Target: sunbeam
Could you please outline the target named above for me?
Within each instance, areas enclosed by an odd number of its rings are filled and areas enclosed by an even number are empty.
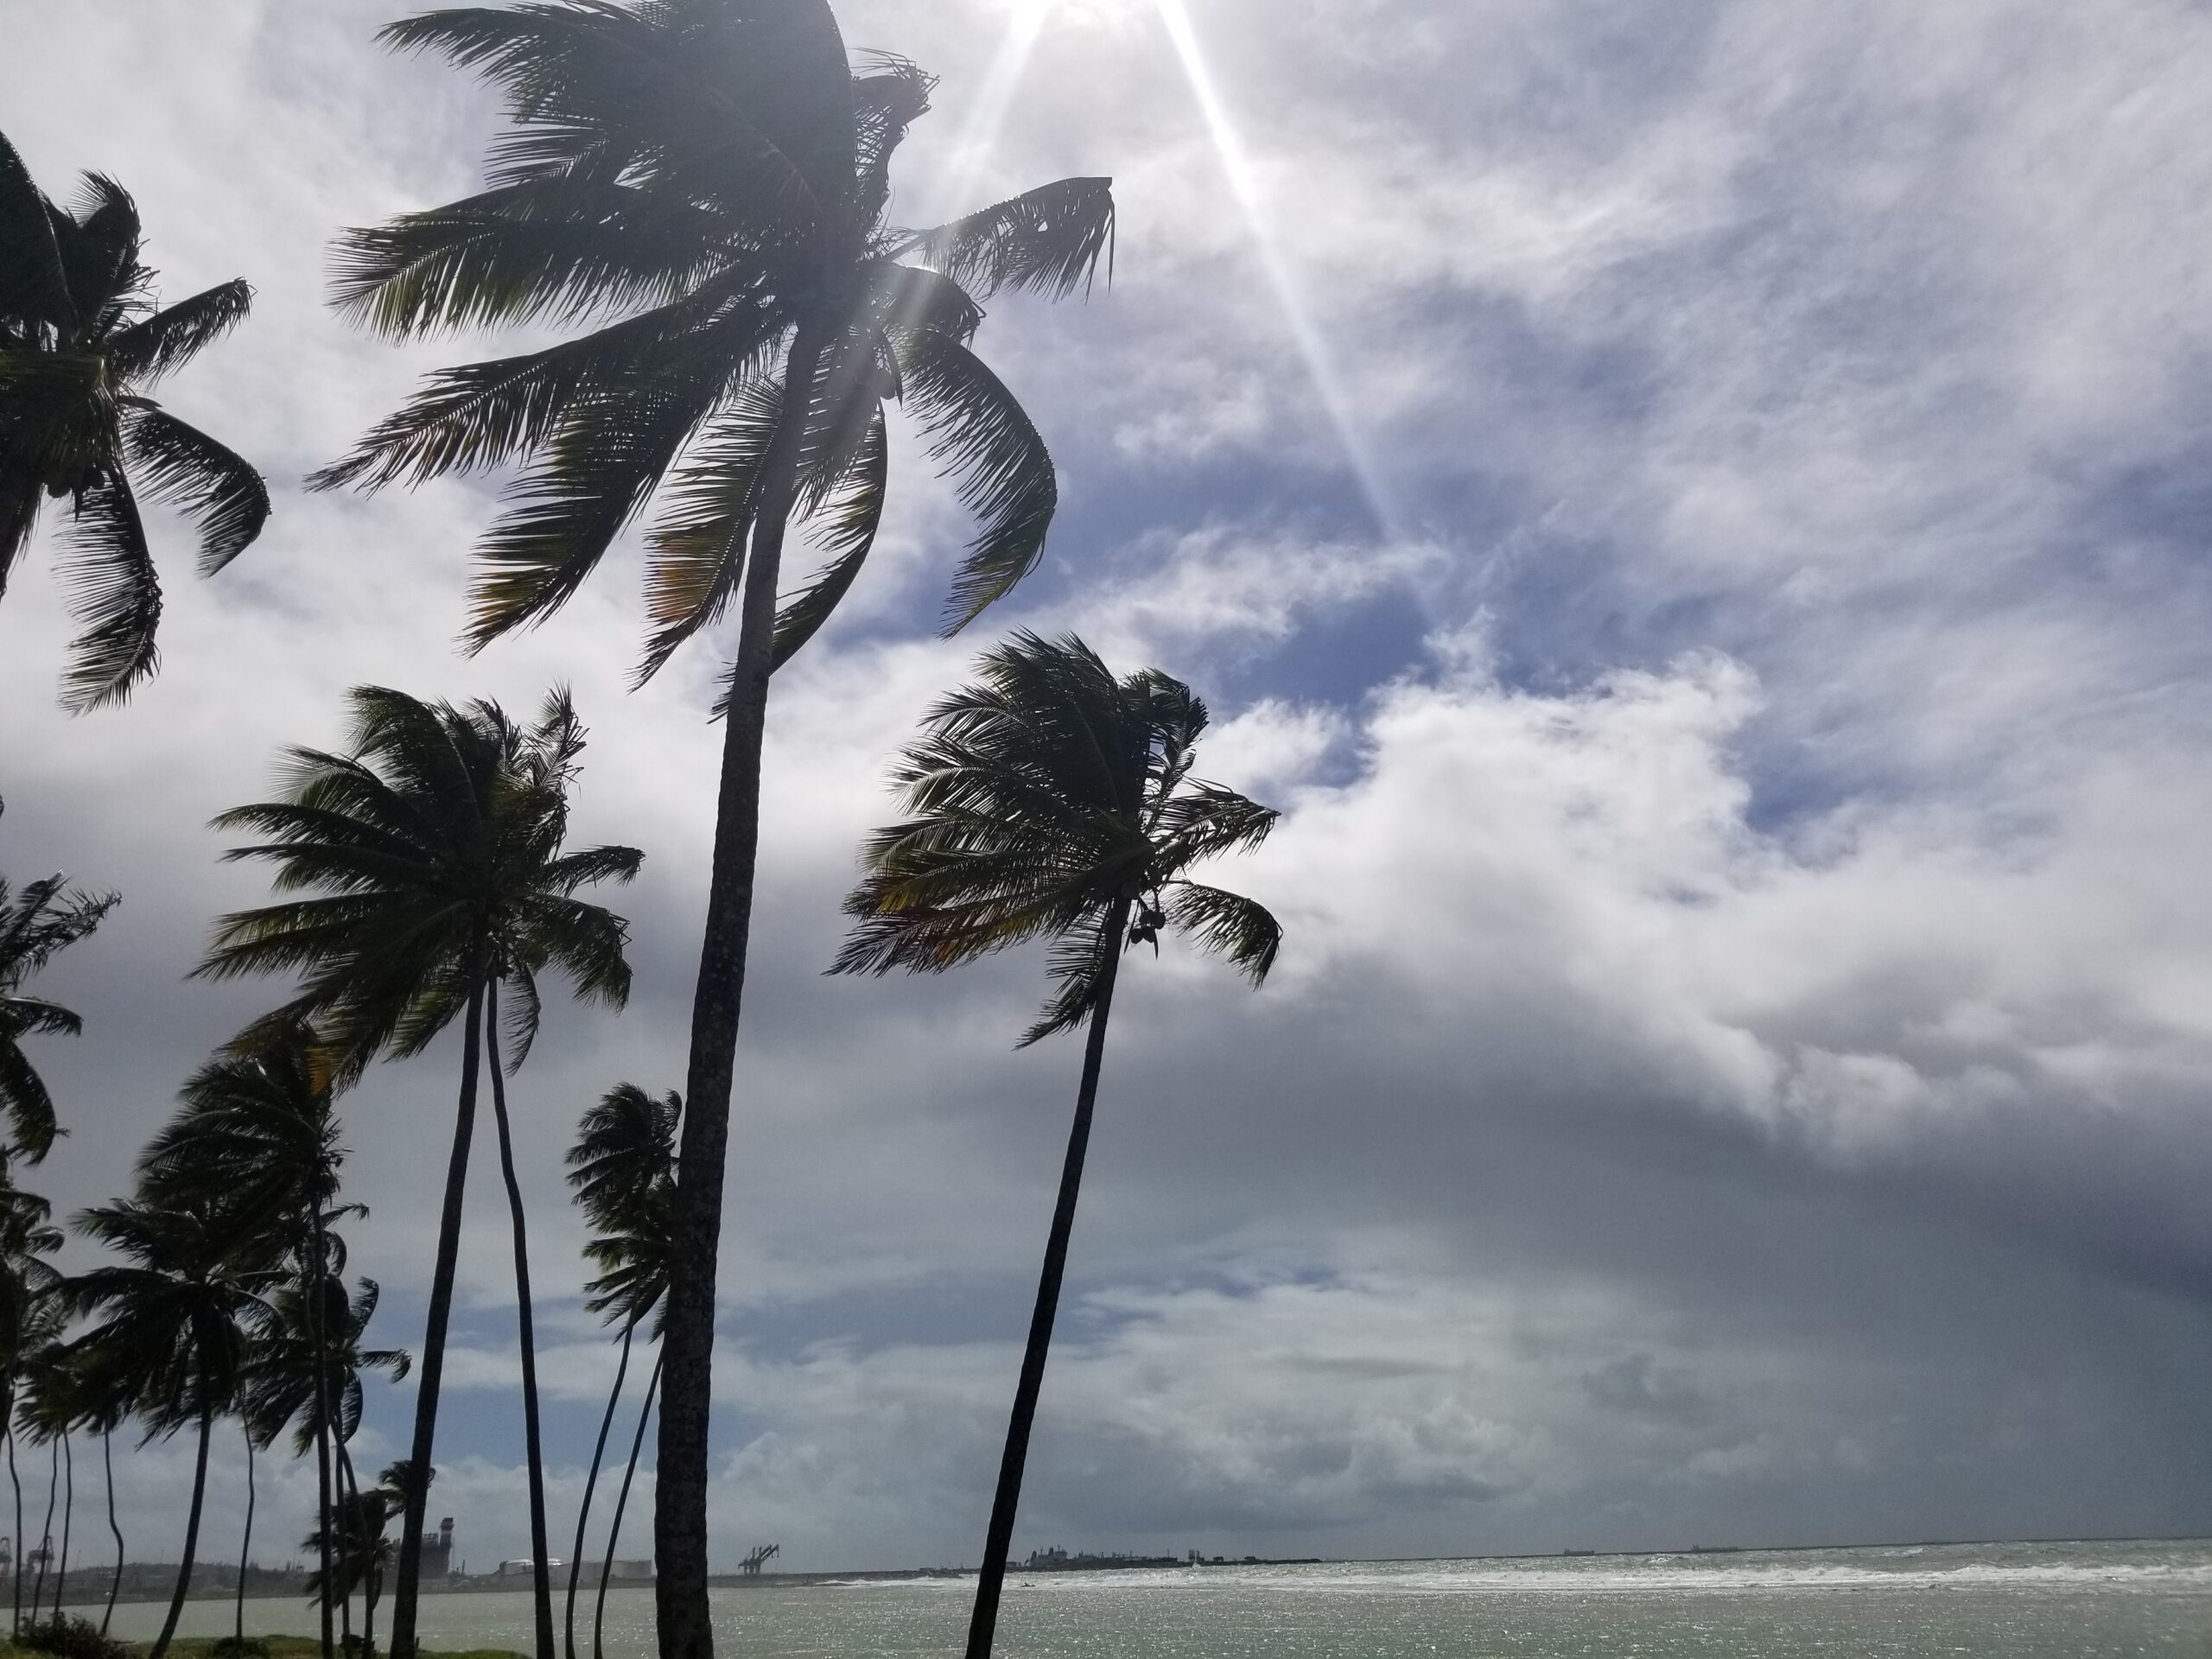
[[[1260,193],[1239,140],[1221,99],[1182,0],[1153,0],[1179,57],[1215,147],[1223,171],[1240,207],[1267,278],[1376,524],[1386,537],[1396,538],[1402,519],[1355,425],[1325,344],[1268,226]]]
[[[967,114],[953,143],[951,163],[944,170],[942,188],[930,205],[932,221],[967,212],[981,205],[972,199],[975,188],[1000,135],[1052,0],[1013,0],[1004,35],[979,88],[968,104]]]

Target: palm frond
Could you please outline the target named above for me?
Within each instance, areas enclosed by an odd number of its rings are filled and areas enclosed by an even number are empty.
[[[1182,880],[1169,887],[1166,897],[1166,923],[1192,939],[1200,949],[1222,956],[1243,972],[1255,986],[1263,982],[1277,956],[1281,940],[1281,927],[1269,910],[1248,898],[1201,884]]]
[[[20,156],[3,134],[0,134],[0,318],[22,318],[59,329],[72,327],[78,320],[51,221],[50,204],[32,181]]]
[[[250,463],[204,432],[156,407],[143,407],[131,411],[124,426],[130,461],[143,470],[148,493],[181,506],[197,524],[201,532],[200,575],[210,576],[221,569],[258,536],[272,510],[265,480]]]
[[[664,508],[647,536],[646,609],[651,634],[635,679],[639,684],[652,677],[687,639],[721,620],[741,581],[749,538],[762,494],[766,459],[782,421],[783,388],[764,379],[743,385],[690,450],[671,483]]]
[[[125,381],[148,383],[176,368],[244,321],[250,310],[253,290],[246,281],[237,278],[168,306],[114,333],[106,344],[116,373]]]
[[[1057,480],[1050,454],[1025,411],[1003,383],[966,347],[945,334],[910,332],[894,336],[908,402],[929,434],[932,457],[951,472],[961,502],[980,520],[980,528],[954,581],[946,613],[946,632],[957,632],[1011,588],[1038,563],[1058,502]]]
[[[772,672],[784,664],[818,632],[852,586],[871,550],[883,512],[888,478],[887,437],[884,416],[878,408],[841,487],[823,502],[813,519],[817,543],[830,556],[829,563],[778,611],[772,653]]]
[[[1109,178],[1070,178],[1046,184],[931,230],[915,232],[896,249],[900,254],[912,253],[982,300],[1004,289],[1035,290],[1058,300],[1090,284],[1101,257],[1107,258],[1109,281],[1116,216]]]
[[[158,661],[156,638],[162,607],[162,592],[135,499],[121,472],[110,469],[100,474],[84,489],[68,525],[61,573],[71,610],[79,624],[64,680],[63,707],[78,713],[124,700],[134,687],[154,673]]]

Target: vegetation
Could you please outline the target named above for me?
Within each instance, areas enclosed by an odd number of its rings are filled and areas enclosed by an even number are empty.
[[[1118,679],[1073,635],[1052,642],[1025,632],[983,656],[978,682],[940,701],[925,718],[925,736],[906,751],[893,776],[911,817],[873,835],[865,850],[866,876],[846,902],[856,923],[835,972],[944,971],[1014,945],[1049,939],[1057,990],[1020,1044],[1090,1023],[1077,1105],[996,1486],[966,1652],[970,1659],[989,1655],[1030,1434],[1041,1386],[1080,1187],[1115,985],[1124,950],[1173,930],[1262,982],[1277,954],[1281,931],[1272,914],[1251,899],[1190,880],[1186,872],[1206,858],[1257,847],[1276,822],[1275,811],[1192,775],[1208,710],[1184,683],[1154,670]]]
[[[575,1607],[589,1513],[607,1437],[626,1380],[635,1333],[664,1302],[670,1274],[681,1096],[672,1091],[658,1100],[627,1083],[618,1085],[586,1114],[568,1158],[570,1187],[594,1230],[585,1255],[600,1271],[587,1287],[587,1308],[621,1327],[617,1375],[599,1428],[579,1512],[568,1581],[564,1619],[564,1655],[575,1659]],[[594,1618],[594,1659],[602,1653],[603,1612],[625,1505],[662,1370],[657,1357],[645,1396],[606,1547]]]
[[[349,1079],[378,1055],[415,1056],[458,1017],[463,1020],[463,1068],[416,1396],[409,1503],[403,1526],[394,1605],[394,1649],[410,1649],[413,1604],[481,1056],[491,1040],[495,1109],[513,1216],[540,1659],[551,1659],[550,1595],[525,1243],[512,1161],[496,1030],[499,988],[509,988],[510,1065],[519,1066],[535,1034],[540,1007],[537,977],[550,967],[565,973],[579,996],[620,1007],[629,993],[626,923],[575,894],[604,880],[628,881],[643,860],[636,849],[612,846],[565,852],[570,796],[586,735],[564,691],[550,695],[537,723],[521,727],[494,703],[427,704],[397,691],[369,686],[354,691],[352,753],[291,749],[283,798],[225,812],[216,825],[265,836],[226,856],[274,863],[279,892],[316,893],[223,918],[200,973],[218,978],[273,972],[298,975],[299,988],[276,1017],[315,1024],[319,1064]]]
[[[646,680],[696,635],[736,622],[714,711],[725,723],[708,897],[683,1093],[618,1084],[585,1112],[569,1157],[569,1184],[589,1227],[588,1306],[614,1333],[619,1356],[577,1513],[561,1631],[563,1659],[577,1659],[576,1605],[595,1497],[639,1337],[652,1354],[601,1560],[593,1659],[628,1495],[660,1399],[655,1540],[659,1644],[665,1659],[708,1656],[706,1484],[716,1254],[758,848],[762,746],[772,676],[823,627],[864,569],[885,512],[894,403],[977,524],[950,580],[945,631],[964,628],[1039,564],[1058,499],[1052,458],[1020,402],[974,349],[987,302],[1003,292],[1070,298],[1110,264],[1116,209],[1109,180],[1066,178],[931,229],[891,221],[891,167],[935,83],[903,58],[850,56],[826,0],[534,0],[425,13],[388,26],[386,45],[441,55],[500,91],[509,118],[477,194],[340,237],[335,302],[347,317],[396,341],[467,327],[550,329],[553,344],[445,369],[310,484],[366,489],[512,467],[506,509],[482,537],[464,640],[472,652],[560,610],[632,523],[645,518]],[[178,1575],[152,1656],[372,1656],[388,1591],[391,1650],[412,1659],[428,1497],[480,1085],[486,1068],[515,1267],[537,1659],[556,1655],[530,1249],[506,1085],[531,1051],[550,970],[582,1000],[620,1008],[629,995],[628,924],[585,893],[638,874],[638,849],[567,846],[586,732],[562,690],[527,723],[486,700],[455,705],[368,685],[351,691],[342,747],[288,748],[276,794],[219,815],[230,859],[270,868],[271,902],[219,918],[198,978],[283,980],[278,1004],[194,1071],[122,1197],[71,1224],[105,1259],[65,1277],[49,1204],[18,1185],[63,1131],[25,1040],[80,1032],[79,1016],[28,987],[117,904],[52,879],[0,893],[0,1430],[15,1510],[11,1637],[62,1659],[117,1659],[106,1627],[60,1613],[73,1522],[75,1437],[99,1435],[120,1586],[111,1436],[193,1434],[194,1469]],[[1174,931],[1262,982],[1281,937],[1266,909],[1190,876],[1205,859],[1257,845],[1276,815],[1192,773],[1207,711],[1185,684],[1155,671],[1116,678],[1080,640],[1021,634],[983,657],[978,682],[936,705],[895,776],[910,817],[870,840],[837,972],[943,971],[1016,944],[1047,941],[1055,990],[1023,1044],[1089,1024],[1074,1119],[997,1484],[967,1652],[987,1656],[1069,1247],[1116,979],[1127,951]],[[119,702],[155,671],[162,596],[138,510],[141,494],[193,517],[210,574],[260,535],[270,499],[251,465],[150,399],[149,389],[245,318],[252,294],[241,280],[161,308],[130,196],[98,174],[66,210],[43,194],[0,137],[0,596],[46,502],[67,500],[63,570],[79,623],[63,696],[73,710]],[[414,1058],[457,1025],[460,1071],[408,1452],[364,1488],[353,1465],[366,1376],[408,1376],[410,1355],[371,1343],[379,1287],[347,1274],[340,1103],[374,1061]],[[256,1459],[284,1442],[315,1464],[315,1641],[245,1636]],[[232,1634],[215,1643],[175,1639],[195,1563],[216,1428],[234,1422],[245,1440],[248,1498]],[[43,1446],[62,1541],[48,1609],[48,1553],[28,1548],[22,1478]],[[823,561],[795,590],[782,586],[785,543],[796,525]]]
[[[648,636],[641,678],[736,606],[739,637],[721,699],[725,734],[709,901],[694,1008],[667,1319],[656,1513],[658,1631],[667,1659],[709,1655],[705,1512],[715,1256],[758,838],[760,756],[771,674],[819,629],[859,575],[880,524],[887,484],[887,401],[899,399],[981,524],[953,582],[946,626],[965,626],[1037,564],[1058,499],[1046,445],[1013,394],[971,349],[986,299],[1004,289],[1063,297],[1087,286],[1110,244],[1115,213],[1108,180],[1065,179],[935,229],[900,230],[887,219],[892,161],[934,84],[912,63],[878,55],[856,73],[825,1],[671,0],[637,6],[556,3],[434,11],[390,25],[383,38],[397,49],[437,52],[500,87],[515,128],[495,144],[480,194],[342,238],[336,302],[349,315],[395,340],[487,324],[589,325],[589,332],[546,348],[445,370],[318,481],[372,487],[510,463],[525,469],[482,544],[467,640],[473,649],[558,610],[657,492],[664,497],[646,535]],[[779,610],[785,529],[793,519],[815,530],[829,561]],[[393,1637],[402,1649],[413,1640],[412,1555],[404,1550]]]
[[[245,318],[252,289],[239,279],[162,308],[156,301],[136,203],[114,179],[86,174],[75,207],[65,209],[36,188],[15,148],[0,135],[0,598],[13,565],[30,542],[43,499],[69,499],[62,574],[80,631],[73,641],[61,700],[74,711],[119,702],[156,671],[162,594],[138,506],[139,492],[185,511],[199,525],[201,575],[217,573],[259,535],[271,506],[260,474],[217,439],[167,411],[149,395],[153,386]]]

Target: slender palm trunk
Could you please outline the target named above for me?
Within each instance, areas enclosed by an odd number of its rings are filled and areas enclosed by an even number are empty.
[[[619,1490],[597,1590],[593,1627],[593,1659],[602,1659],[604,1608],[628,1494],[635,1473],[647,1424],[652,1414],[655,1396],[662,1381],[665,1351],[657,1357],[640,1410],[637,1432]]]
[[[22,1491],[15,1452],[15,1439],[11,1422],[4,1431],[8,1467],[14,1496],[15,1524],[12,1568],[12,1631],[20,1633],[22,1624],[22,1597],[23,1560],[27,1548],[23,1537]]]
[[[7,1427],[7,1484],[16,1490],[16,1620],[10,1629],[17,1635],[22,1635],[22,1558],[29,1547],[22,1541],[22,1478],[16,1473],[16,1426],[12,1423]]]
[[[38,1568],[32,1599],[33,1623],[38,1622],[43,1604],[43,1595],[52,1554],[52,1528],[59,1490],[60,1465],[60,1447],[58,1436],[50,1443],[50,1463],[48,1503],[40,1542]]]
[[[539,1401],[535,1363],[534,1329],[524,1209],[513,1162],[511,1125],[506,1106],[498,1033],[498,989],[496,979],[486,988],[486,1036],[488,1066],[502,1173],[510,1206],[518,1309],[518,1338],[521,1357],[528,1493],[533,1559],[532,1581],[537,1659],[555,1659]]]
[[[318,1563],[324,1588],[319,1609],[319,1632],[322,1659],[334,1659],[333,1611],[330,1590],[334,1582],[331,1550],[333,1540],[332,1461],[329,1429],[332,1419],[328,1371],[329,1347],[326,1335],[327,1244],[323,1203],[319,1194],[313,1202],[310,1228],[313,1260],[307,1275],[309,1338],[315,1347],[316,1430],[315,1434],[319,1503]]]
[[[695,995],[671,1245],[672,1268],[662,1352],[666,1387],[659,1428],[655,1523],[657,1633],[661,1659],[711,1659],[706,1521],[716,1274],[735,1050],[741,1015],[758,846],[761,754],[771,672],[773,625],[785,529],[794,499],[810,395],[792,395],[763,461],[763,486],[746,569],[737,654],[731,673],[707,917]],[[811,319],[799,325],[786,363],[785,386],[810,390],[830,330]]]
[[[255,1449],[251,1433],[249,1429],[245,1434],[247,1459],[248,1491],[234,1605],[234,1637],[242,1652],[244,1638],[244,1605],[256,1496]]]
[[[111,1454],[111,1429],[102,1430],[103,1459],[105,1466],[108,1520],[116,1548],[115,1567],[101,1624],[101,1636],[106,1637],[123,1578],[125,1555],[124,1540],[117,1518]]]
[[[381,1575],[373,1567],[364,1573],[363,1585],[363,1620],[362,1659],[374,1659],[374,1610],[380,1590]],[[372,1550],[375,1548],[374,1541],[365,1541]]]
[[[589,1510],[608,1435],[626,1375],[637,1322],[633,1318],[625,1324],[620,1347],[618,1371],[598,1433],[580,1507],[567,1584],[564,1615],[564,1659],[575,1659],[575,1606]]]
[[[463,1071],[441,1221],[441,1229],[420,1369],[410,1458],[411,1484],[404,1514],[391,1624],[391,1649],[397,1659],[413,1659],[422,1544],[443,1357],[456,1267],[468,1154],[477,1096],[482,1031],[482,988],[480,978],[472,994],[465,1018]]]
[[[349,1517],[361,1514],[359,1493],[343,1430],[335,1440],[337,1503]],[[350,1586],[339,1600],[338,1610],[342,1650],[350,1651],[353,1639],[352,1612],[352,1592]],[[351,1583],[351,1573],[341,1562],[340,1577]],[[349,1518],[346,1537],[350,1537],[352,1522]]]
[[[190,1586],[203,1507],[213,1419],[213,1409],[203,1409],[200,1416],[194,1479],[190,1500],[181,1566],[173,1596],[162,1628],[149,1651],[147,1659],[164,1659],[175,1631]]]
[[[57,1620],[60,1618],[67,1580],[73,1510],[73,1454],[68,1433],[65,1429],[60,1437],[64,1483],[62,1540],[56,1578],[54,1616]]]
[[[1128,910],[1128,900],[1120,899],[1110,912],[1102,942],[1106,955],[1087,1039],[1077,1104],[991,1511],[966,1650],[966,1659],[990,1659],[1007,1560],[1010,1549],[1031,1431],[1041,1389],[1086,1156],[1108,1021]]]

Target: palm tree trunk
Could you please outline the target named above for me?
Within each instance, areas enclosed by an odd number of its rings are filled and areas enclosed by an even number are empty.
[[[12,1631],[19,1635],[22,1626],[22,1566],[26,1548],[23,1538],[22,1491],[15,1452],[15,1440],[11,1421],[4,1429],[8,1466],[14,1497],[15,1524],[12,1568]]]
[[[54,1618],[60,1618],[67,1580],[73,1509],[73,1452],[67,1430],[60,1435],[64,1488],[62,1541],[56,1581],[56,1592],[54,1605]]]
[[[333,1540],[332,1461],[329,1430],[332,1418],[328,1373],[329,1348],[326,1335],[327,1244],[323,1203],[319,1194],[313,1201],[310,1230],[313,1261],[308,1275],[309,1339],[315,1345],[317,1471],[319,1514],[318,1563],[324,1588],[319,1609],[319,1631],[322,1659],[335,1659],[330,1588],[334,1582],[331,1548]]]
[[[712,1659],[706,1522],[716,1274],[735,1049],[741,1015],[758,846],[761,760],[781,551],[795,493],[811,386],[831,330],[811,318],[800,323],[787,359],[785,411],[763,461],[763,486],[746,569],[738,648],[731,672],[708,910],[694,1004],[671,1253],[672,1262],[661,1359],[666,1384],[659,1431],[655,1522],[656,1604],[660,1659]]]
[[[248,1493],[234,1605],[234,1637],[242,1653],[244,1638],[244,1602],[245,1598],[246,1577],[256,1497],[255,1452],[251,1429],[245,1433],[247,1456]]]
[[[603,1659],[602,1642],[604,1608],[625,1509],[647,1426],[652,1416],[655,1395],[661,1383],[665,1355],[657,1357],[640,1411],[638,1428],[619,1491],[597,1590],[593,1630],[593,1659]]]
[[[360,1513],[359,1492],[343,1431],[335,1441],[337,1502],[349,1516]],[[353,1641],[351,1570],[341,1564],[340,1577],[349,1586],[338,1603],[341,1650],[350,1651]],[[350,1521],[346,1535],[350,1536]]]
[[[506,1109],[503,1072],[499,1049],[497,981],[492,980],[486,991],[486,1042],[502,1174],[510,1206],[518,1308],[518,1338],[521,1357],[527,1478],[533,1560],[532,1580],[537,1659],[555,1659],[542,1443],[524,1207],[513,1162],[510,1120]]]
[[[50,1464],[48,1503],[39,1548],[39,1566],[32,1600],[33,1624],[37,1623],[43,1603],[43,1593],[52,1556],[52,1526],[59,1489],[60,1449],[58,1436],[50,1445]]]
[[[1116,900],[1101,938],[1105,957],[1087,1039],[1076,1109],[993,1503],[966,1649],[966,1659],[990,1659],[1007,1560],[1010,1549],[1029,1440],[1048,1354],[1087,1151],[1108,1021],[1129,906],[1127,899]]]
[[[390,1647],[396,1659],[413,1659],[422,1544],[443,1357],[457,1260],[468,1155],[477,1096],[482,1030],[482,984],[480,976],[472,993],[465,1019],[463,1071],[441,1220],[441,1228],[420,1369],[410,1458],[411,1484],[404,1510],[395,1589]]]
[[[585,1545],[588,1514],[611,1425],[626,1376],[637,1322],[634,1318],[625,1324],[620,1353],[617,1375],[598,1433],[581,1503],[568,1579],[564,1614],[564,1659],[575,1659],[574,1628],[582,1552]]]
[[[173,1638],[189,1589],[204,1500],[213,1417],[213,1409],[203,1409],[200,1417],[194,1480],[188,1510],[182,1559],[170,1605],[161,1631],[149,1649],[146,1659],[163,1659]]]
[[[106,1478],[106,1494],[109,1526],[116,1545],[116,1563],[101,1625],[101,1636],[106,1637],[123,1577],[125,1553],[124,1541],[117,1518],[111,1457],[111,1429],[102,1430],[103,1455]]]

